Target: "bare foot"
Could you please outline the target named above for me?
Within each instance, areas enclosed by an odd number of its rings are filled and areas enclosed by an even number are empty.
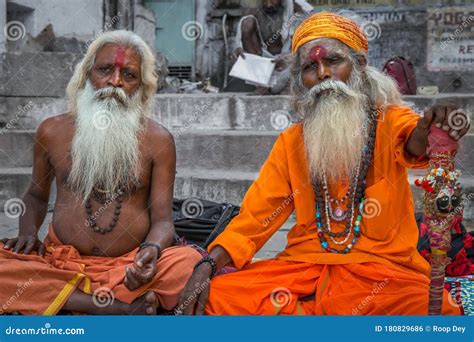
[[[130,310],[128,314],[135,315],[156,315],[159,304],[155,294],[153,291],[149,291],[143,295],[139,298],[134,301],[130,306]]]

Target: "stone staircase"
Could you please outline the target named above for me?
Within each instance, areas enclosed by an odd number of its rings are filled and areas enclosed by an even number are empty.
[[[291,118],[288,112],[288,96],[261,97],[230,93],[210,95],[156,95],[154,104],[155,110],[154,119],[166,126],[174,135],[177,148],[177,172],[175,184],[175,197],[199,197],[220,202],[240,203],[248,188],[258,173],[280,131],[290,124]],[[21,197],[27,187],[31,173],[32,155],[35,128],[45,118],[59,113],[65,109],[65,100],[51,97],[49,102],[44,98],[6,98],[6,111],[0,118],[0,122],[4,121],[5,128],[0,127],[0,213],[8,199]],[[467,194],[474,193],[474,127],[463,140],[457,160],[463,175],[461,181]],[[474,95],[439,95],[435,99],[419,96],[411,96],[404,98],[418,111],[434,102],[443,98],[455,98],[457,102],[470,112],[474,113]],[[465,214],[466,224],[471,227],[474,216],[474,207],[471,200],[466,207]],[[420,191],[413,186],[416,206],[420,210]],[[280,233],[284,235],[294,218],[292,217]],[[30,107],[18,116],[18,111],[26,104]],[[417,175],[410,171],[410,185]],[[281,238],[275,244],[275,249],[281,249]],[[50,203],[54,201],[56,191],[53,190]]]

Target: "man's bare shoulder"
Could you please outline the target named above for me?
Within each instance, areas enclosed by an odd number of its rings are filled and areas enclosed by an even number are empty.
[[[53,116],[46,119],[41,122],[36,132],[36,139],[40,142],[44,144],[51,143],[55,141],[60,135],[68,130],[72,125],[73,119],[69,112]]]
[[[173,136],[164,126],[155,121],[151,119],[147,119],[146,130],[146,134],[147,148],[151,151],[153,155],[165,153],[163,154],[175,154],[175,144]]]
[[[169,130],[162,125],[155,121],[151,119],[147,119],[147,123],[146,127],[147,127],[146,133],[148,138],[149,139],[153,142],[157,142],[164,143],[166,142],[174,144],[174,140],[173,136],[169,131]]]

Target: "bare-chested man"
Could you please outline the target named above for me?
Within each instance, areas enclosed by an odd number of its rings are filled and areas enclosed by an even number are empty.
[[[70,106],[70,112],[46,119],[38,128],[34,150],[34,160],[31,184],[23,199],[27,211],[20,218],[19,237],[5,240],[0,249],[0,312],[20,312],[24,314],[55,314],[60,310],[97,314],[155,314],[158,308],[170,310],[176,306],[179,294],[200,257],[199,253],[188,247],[172,247],[174,239],[174,227],[172,219],[172,199],[176,160],[174,139],[166,129],[149,118],[151,101],[156,89],[155,59],[151,50],[140,37],[126,30],[104,33],[91,44],[83,60],[78,65],[67,89]],[[37,232],[46,215],[51,183],[56,179],[57,193],[52,223],[44,245],[38,238]]]
[[[297,20],[297,16],[295,12],[301,13],[305,11],[300,5],[302,1],[286,0],[261,0],[260,7],[254,9],[248,14],[242,17],[238,25],[236,41],[237,47],[234,52],[233,57],[236,59],[240,56],[245,59],[244,53],[252,54],[264,57],[271,58],[276,65],[272,77],[275,81],[270,88],[258,87],[255,92],[262,95],[269,94],[273,94],[288,93],[290,76],[289,67],[291,59],[290,44],[291,46],[291,32]]]

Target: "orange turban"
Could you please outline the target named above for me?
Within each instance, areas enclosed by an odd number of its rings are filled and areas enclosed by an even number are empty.
[[[308,42],[318,38],[332,38],[337,39],[358,52],[368,52],[368,41],[366,36],[358,24],[351,20],[331,12],[319,12],[305,19],[298,27],[292,39],[292,52],[295,53],[299,47]]]

